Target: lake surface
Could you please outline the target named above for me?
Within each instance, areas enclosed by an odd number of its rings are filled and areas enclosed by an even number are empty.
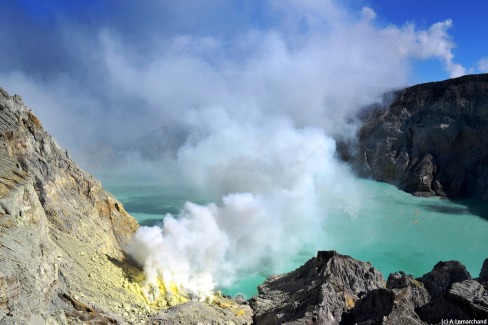
[[[419,198],[403,192],[388,184],[365,180],[357,182],[364,196],[362,207],[357,216],[351,217],[338,210],[331,211],[324,222],[326,236],[316,239],[319,247],[324,250],[334,250],[364,261],[369,261],[387,277],[389,273],[402,270],[417,277],[429,272],[438,261],[459,260],[465,265],[473,277],[477,277],[484,259],[488,257],[488,204],[477,200],[470,200],[455,202],[438,198]],[[123,203],[126,210],[137,219],[141,225],[156,225],[161,223],[167,213],[176,215],[186,200],[205,205],[207,200],[185,188],[166,188],[162,185],[139,182],[124,183],[116,180],[102,180],[103,185]],[[239,281],[228,288],[220,288],[224,293],[233,295],[242,294],[248,298],[257,293],[256,287],[270,274],[263,272],[259,274],[242,274]],[[315,255],[315,252],[305,251],[299,254],[279,272],[288,272],[296,268]]]

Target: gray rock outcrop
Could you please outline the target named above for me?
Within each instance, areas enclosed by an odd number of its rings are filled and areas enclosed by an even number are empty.
[[[389,96],[393,98],[387,106],[376,105],[362,113],[362,126],[359,131],[357,147],[353,149],[344,145],[337,146],[343,157],[350,161],[361,176],[393,184],[410,193],[420,196],[429,196],[436,195],[457,198],[467,197],[488,199],[488,74],[466,76],[449,80],[418,85],[395,92]]]
[[[488,318],[488,293],[485,282],[484,286],[481,281],[472,279],[469,273],[461,263],[457,261],[449,261],[447,262],[440,262],[435,265],[432,271],[417,279],[423,283],[427,289],[431,298],[428,303],[417,308],[417,312],[422,319],[428,323],[438,323],[443,319],[484,319]]]
[[[145,301],[132,291],[119,292],[124,271],[123,262],[124,258],[123,247],[129,240],[138,226],[135,220],[125,212],[121,204],[101,187],[100,183],[79,168],[43,129],[39,120],[23,103],[19,96],[11,96],[0,88],[0,324],[53,323],[80,323],[88,319],[124,321],[122,303],[129,300],[131,305],[142,305]],[[129,297],[116,303],[108,301],[111,296],[115,298],[123,295]]]
[[[322,324],[339,324],[344,313],[352,309],[358,299],[375,289],[386,286],[382,274],[368,263],[359,261],[332,251],[320,251],[318,255],[310,260],[298,269],[288,274],[272,276],[265,281],[259,288],[259,295],[251,299],[250,303],[254,313],[254,320],[256,324],[308,324],[315,322]]]
[[[451,261],[443,262],[441,261],[436,264],[431,272],[428,273],[417,279],[422,282],[428,291],[431,298],[434,299],[439,297],[448,291],[450,287],[453,283],[457,283],[466,280],[471,279],[471,275],[469,273],[466,269],[464,265],[457,261]]]
[[[259,294],[251,299],[255,324],[383,324],[387,325],[402,324],[409,324],[413,325],[438,323],[443,319],[486,319],[488,315],[488,297],[487,284],[471,278],[463,265],[457,261],[439,262],[432,271],[417,279],[402,272],[392,273],[385,284],[380,272],[369,264],[332,252],[319,252],[317,257],[313,258],[296,270],[287,274],[270,276],[259,288]]]

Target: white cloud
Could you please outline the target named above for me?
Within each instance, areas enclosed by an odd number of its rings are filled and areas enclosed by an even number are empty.
[[[381,31],[385,41],[390,42],[392,50],[397,52],[393,54],[401,57],[413,59],[418,59],[422,60],[430,58],[435,58],[444,63],[445,70],[448,72],[450,77],[456,77],[465,74],[466,70],[463,66],[454,62],[454,57],[452,50],[455,46],[448,31],[452,26],[452,20],[446,20],[446,21],[435,23],[426,30],[417,30],[413,24],[408,24],[400,28],[395,26],[391,26]]]
[[[481,59],[478,63],[478,68],[480,72],[484,73],[488,73],[488,57]]]
[[[375,19],[377,15],[375,11],[372,9],[368,7],[363,7],[361,11],[361,14],[364,19],[369,20],[373,20]]]

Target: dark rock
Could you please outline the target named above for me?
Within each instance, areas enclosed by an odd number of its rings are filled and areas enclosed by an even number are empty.
[[[488,319],[488,291],[478,282],[474,280],[467,280],[462,282],[453,284],[448,294],[448,300],[459,306],[471,317],[475,319]]]
[[[371,291],[365,298],[358,300],[352,312],[344,316],[342,324],[423,324],[414,309],[429,302],[429,296],[427,291],[421,283],[411,277],[404,274],[394,273],[389,276],[386,286],[388,288],[382,288]]]
[[[482,284],[472,279],[464,266],[460,263],[456,261],[439,262],[431,272],[418,279],[424,283],[431,297],[431,302],[417,308],[416,311],[422,320],[429,323],[437,323],[444,319],[486,319],[488,316],[488,293]]]
[[[450,302],[442,296],[421,307],[416,309],[416,311],[420,318],[425,322],[429,324],[439,324],[444,319],[469,319],[470,317],[458,306]]]
[[[474,280],[466,280],[462,282],[453,283],[449,292],[433,300],[429,303],[417,309],[417,311],[422,320],[428,323],[439,323],[443,319],[473,319],[484,320],[488,318],[488,291],[481,284]]]
[[[484,282],[488,282],[488,258],[484,260],[481,271],[480,270],[479,281],[483,283]]]
[[[259,295],[251,299],[251,306],[254,311],[253,321],[257,324],[306,324],[316,322],[320,324],[340,324],[343,313],[352,309],[359,297],[375,289],[384,287],[385,283],[380,272],[367,263],[355,260],[348,256],[340,255],[333,251],[322,251],[298,269],[285,275],[277,275],[269,277],[259,288]]]
[[[347,152],[339,143],[338,148],[340,156],[351,162],[360,175],[393,184],[408,192],[421,196],[441,195],[455,198],[470,197],[488,199],[488,74],[479,74],[438,82],[418,85],[393,93],[393,100],[388,104],[376,105],[363,112],[361,116],[363,123],[358,133],[358,145]]]
[[[464,281],[464,280],[471,279],[471,277],[469,273],[466,269],[464,265],[457,261],[450,261],[446,262],[438,262],[434,267],[432,271],[428,273],[417,279],[418,281],[422,282],[429,293],[431,299],[435,299],[448,292],[451,286],[451,284]]]
[[[432,183],[434,179],[434,174],[436,167],[433,161],[433,156],[429,153],[427,153],[420,162],[416,163],[411,169],[404,186],[406,191],[411,192],[418,196],[430,197],[436,194],[432,187]]]
[[[381,324],[384,318],[391,313],[394,305],[395,295],[391,290],[383,288],[379,288],[368,293],[365,298],[358,300],[353,310],[354,319],[354,323],[360,323]]]

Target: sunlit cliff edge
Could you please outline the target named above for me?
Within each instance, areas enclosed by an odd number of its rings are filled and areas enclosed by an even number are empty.
[[[128,263],[123,249],[139,226],[114,197],[103,189],[99,181],[80,169],[70,158],[68,152],[59,148],[55,141],[43,128],[39,120],[17,95],[11,96],[0,87],[0,324],[76,324],[95,323],[142,324],[153,321],[179,322],[181,308],[168,313],[160,301],[149,305],[142,292],[144,276],[140,269]],[[250,310],[217,296],[213,305],[196,302],[183,306],[185,316],[229,320],[237,324],[250,322]]]

